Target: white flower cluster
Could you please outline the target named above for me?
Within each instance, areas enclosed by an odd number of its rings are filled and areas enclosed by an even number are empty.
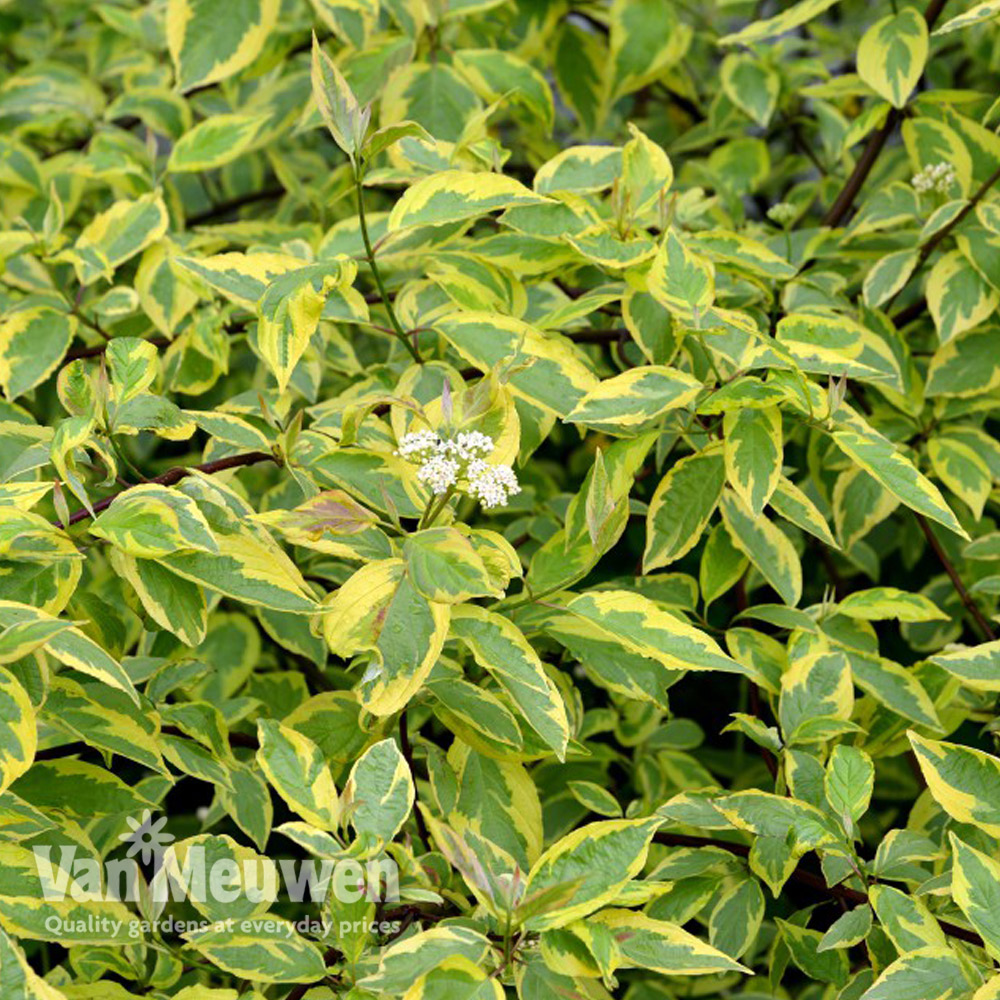
[[[923,193],[933,191],[946,194],[956,179],[956,173],[953,165],[946,162],[940,162],[925,167],[918,173],[912,177],[911,184],[916,191]]]
[[[510,497],[521,491],[515,474],[509,465],[492,465],[484,460],[493,451],[494,443],[490,437],[478,431],[460,432],[454,439],[443,439],[431,430],[406,433],[400,441],[396,454],[414,463],[421,463],[416,477],[438,495],[444,494],[464,480],[467,484],[467,492],[487,508],[505,505]]]
[[[429,486],[434,494],[443,494],[457,483],[460,470],[458,462],[442,455],[434,454],[425,459],[417,473],[417,478]]]
[[[480,459],[475,459],[468,465],[468,492],[477,499],[484,508],[489,508],[506,505],[509,497],[520,492],[520,487],[512,468],[506,465],[491,465]]]

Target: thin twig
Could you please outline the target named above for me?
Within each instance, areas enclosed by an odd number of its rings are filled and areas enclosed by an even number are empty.
[[[68,351],[64,357],[64,362],[70,362],[74,360],[97,357],[105,353],[109,343],[113,342],[113,339],[95,346],[72,350]],[[166,346],[171,342],[168,338],[161,336],[157,336],[148,339],[146,342],[158,347]]]
[[[918,266],[926,260],[937,246],[962,222],[1000,179],[1000,167],[998,167],[980,186],[960,212],[947,224],[939,230],[921,247],[918,259]]]
[[[891,134],[895,129],[902,116],[898,109],[892,108],[889,113],[882,127],[871,135],[851,174],[823,219],[823,224],[832,227],[838,227],[850,211],[857,196]]]
[[[266,461],[278,462],[276,456],[268,452],[255,451],[189,467],[177,466],[158,476],[149,479],[147,483],[167,486],[173,485],[195,472],[210,474],[231,469],[253,465]],[[94,503],[92,507],[94,515],[106,509],[127,490],[121,490]],[[64,528],[92,516],[91,511],[83,508],[74,512],[69,518],[67,526],[58,521],[54,522],[57,527]]]
[[[916,274],[940,243],[970,214],[989,191],[1000,179],[1000,166],[980,186],[960,212],[948,223],[930,237],[920,248],[917,260],[912,273]],[[894,322],[899,328],[923,311],[923,303],[917,303],[893,317]],[[883,308],[887,311],[906,286],[905,282],[893,295]],[[917,310],[911,315],[913,309]]]
[[[413,752],[409,734],[407,712],[405,708],[399,716],[399,727],[400,749],[412,775],[413,771]],[[425,819],[416,800],[414,802],[413,811],[419,835],[426,849],[430,851],[432,843]]]
[[[851,174],[823,219],[823,224],[832,227],[838,227],[849,213],[855,200],[888,140],[903,117],[902,110],[892,107],[881,129],[871,135]],[[948,0],[931,0],[927,7],[924,15],[928,29],[932,28]]]
[[[735,597],[738,613],[745,611],[749,605],[746,583],[746,572],[740,576],[735,587]],[[749,697],[751,714],[763,723],[762,714],[762,706],[759,688],[753,681],[749,681]],[[778,778],[778,763],[773,753],[765,747],[758,746],[759,753],[773,780]]]
[[[245,206],[262,201],[280,198],[287,193],[283,187],[272,187],[258,190],[217,204],[206,210],[187,217],[186,222],[187,227],[209,223],[225,217]]]
[[[983,638],[988,641],[994,640],[996,635],[993,629],[966,588],[950,558],[945,551],[926,518],[921,514],[915,512],[915,516],[920,527],[931,548],[950,579],[963,604],[976,624]]]
[[[629,331],[621,326],[607,329],[563,330],[557,331],[575,343],[584,344],[592,344],[615,343],[623,336],[629,336]]]
[[[363,179],[359,171],[355,179],[358,218],[361,233],[369,265],[380,295],[396,336],[407,349],[417,364],[421,363],[421,358],[413,342],[404,330],[398,319],[384,284],[376,259],[370,238],[365,213],[363,191]]]
[[[97,320],[91,318],[84,313],[78,302],[72,302],[70,308],[70,313],[82,323],[97,333],[106,341],[110,341],[112,337],[100,324]]]

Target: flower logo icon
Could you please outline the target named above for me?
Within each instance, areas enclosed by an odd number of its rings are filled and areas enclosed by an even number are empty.
[[[158,855],[174,841],[175,837],[163,829],[167,822],[165,815],[154,822],[150,810],[145,810],[140,821],[132,817],[126,817],[131,831],[120,835],[118,839],[129,844],[127,852],[129,858],[140,854],[143,864],[148,865],[154,856]]]

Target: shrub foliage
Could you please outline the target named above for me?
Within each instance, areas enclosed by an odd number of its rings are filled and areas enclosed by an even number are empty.
[[[997,3],[780,2],[493,0],[12,0],[0,6],[4,71],[0,97],[0,984],[3,1000],[297,1000],[789,997],[865,1000],[991,1000],[1000,991],[1000,759],[992,754],[1000,666],[995,629],[1000,533],[993,530],[1000,451],[991,423],[1000,405],[1000,169]],[[320,872],[313,895],[250,877],[308,861]],[[226,874],[199,895],[190,861],[199,852]],[[123,893],[106,861],[133,873]]]

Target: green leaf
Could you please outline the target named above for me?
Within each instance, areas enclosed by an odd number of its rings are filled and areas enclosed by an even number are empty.
[[[451,170],[433,174],[409,187],[401,199],[397,201],[389,217],[389,231],[394,232],[404,228],[423,225],[434,225],[474,218],[490,212],[515,206],[545,203],[546,199],[532,192],[515,179],[497,174]]]
[[[340,148],[350,156],[353,161],[361,149],[368,123],[369,110],[362,111],[354,93],[338,68],[320,46],[314,32],[312,40],[311,75],[312,92],[321,117]]]
[[[965,397],[988,393],[1000,385],[1000,368],[992,363],[995,329],[988,327],[983,327],[960,334],[938,348],[931,359],[926,390],[928,396],[950,396]]]
[[[598,914],[591,922],[608,929],[620,948],[622,956],[621,966],[645,969],[664,975],[705,975],[724,971],[749,972],[746,968],[724,953],[670,922],[657,920],[630,910],[609,908]]]
[[[463,49],[456,52],[456,68],[462,73],[485,100],[494,101],[509,93],[511,97],[539,120],[551,126],[554,116],[553,100],[549,85],[544,76],[535,68],[512,52],[495,49]]]
[[[581,594],[570,600],[549,631],[558,636],[593,638],[614,643],[630,653],[654,660],[670,670],[712,670],[758,676],[756,672],[726,655],[711,637],[646,597],[625,591],[605,590]]]
[[[423,930],[390,944],[380,955],[377,969],[360,981],[362,988],[391,993],[401,993],[422,976],[432,971],[447,959],[460,956],[475,964],[482,963],[490,949],[489,939],[475,929],[459,925],[444,925]]]
[[[719,40],[719,44],[740,44],[747,45],[768,40],[787,33],[810,20],[834,5],[839,0],[802,0],[769,19],[753,21],[739,32],[725,36]]]
[[[72,264],[81,285],[90,285],[101,277],[110,280],[116,268],[157,241],[167,232],[168,214],[161,195],[157,192],[143,195],[135,200],[120,200],[113,203],[110,208],[93,218],[82,230],[72,248],[62,252],[58,257]]]
[[[781,472],[783,454],[781,416],[778,407],[765,407],[760,409],[748,408],[726,412],[723,425],[727,478],[734,489],[754,515],[760,515],[777,487]]]
[[[802,569],[798,556],[787,536],[764,516],[755,517],[735,494],[726,492],[722,495],[721,506],[723,520],[732,542],[753,564],[787,604],[794,607],[801,597],[802,585]]]
[[[992,477],[990,468],[974,447],[961,440],[943,435],[935,435],[927,443],[928,456],[933,470],[939,480],[943,483],[968,506],[977,521],[981,518],[992,488]]]
[[[174,490],[154,485],[142,484],[123,493],[89,525],[91,533],[110,542],[127,555],[143,559],[153,559],[186,549],[213,553],[219,551],[218,545],[204,516],[191,498]]]
[[[952,743],[935,741],[909,731],[908,737],[932,796],[945,812],[959,822],[973,824],[993,836],[1000,835],[1000,759],[978,750]]]
[[[791,798],[755,790],[747,790],[718,797],[713,800],[713,805],[735,828],[755,833],[761,840],[774,839],[792,847],[798,854],[837,840],[832,821],[826,813],[808,803]]]
[[[726,471],[722,449],[710,446],[675,462],[657,486],[649,505],[646,520],[646,544],[643,556],[643,571],[648,572],[674,562],[697,545],[721,497]]]
[[[429,600],[450,604],[458,604],[475,597],[503,596],[495,590],[485,565],[469,539],[455,528],[440,527],[418,531],[407,538],[403,547],[409,573],[417,590]]]
[[[249,65],[260,53],[269,34],[276,24],[280,5],[278,0],[249,0],[222,17],[212,0],[168,0],[166,30],[167,43],[176,71],[178,88],[183,92],[223,80]]]
[[[721,84],[727,97],[759,125],[766,127],[774,111],[780,90],[780,79],[777,73],[765,63],[749,55],[735,53],[726,56],[721,65]]]
[[[415,1000],[485,1000],[504,1000],[504,991],[499,982],[484,969],[462,956],[450,956],[442,961],[439,966],[416,980],[407,992]]]
[[[12,791],[27,802],[41,809],[57,808],[75,820],[88,820],[96,816],[141,813],[143,809],[153,809],[154,804],[111,772],[93,764],[71,759],[57,759],[49,761],[38,761],[12,785]]]
[[[904,249],[881,257],[866,275],[863,286],[864,303],[870,308],[876,308],[889,301],[903,289],[919,263],[919,250]]]
[[[902,108],[922,75],[928,52],[928,29],[926,19],[916,8],[906,7],[881,19],[866,31],[859,45],[857,57],[857,67],[860,78],[895,107]]]
[[[683,26],[675,16],[671,7],[663,5],[656,0],[632,0],[612,4],[609,12],[611,73],[613,98],[636,91],[659,77],[663,71],[681,58],[689,42]],[[599,64],[602,73],[609,73],[605,62]]]
[[[853,425],[833,431],[833,439],[841,450],[890,493],[903,503],[966,539],[968,535],[958,522],[937,488],[918,471],[904,454],[895,448],[889,440],[870,427]]]
[[[891,963],[882,973],[870,988],[863,993],[861,1000],[906,1000],[918,996],[925,997],[929,1000],[947,1000],[968,994],[972,988],[959,961],[950,949],[938,947],[927,947],[906,954]]]
[[[953,859],[951,892],[955,901],[975,929],[982,937],[988,951],[995,957],[1000,951],[1000,872],[1000,864],[989,856],[965,843],[953,832],[949,832]]]
[[[616,146],[573,146],[562,151],[542,165],[536,172],[533,187],[541,196],[560,192],[572,192],[583,193],[602,190],[611,186],[615,178],[621,174],[623,169],[623,152]]]
[[[932,662],[961,680],[963,684],[975,690],[988,691],[1000,691],[1000,641],[993,641],[975,646],[938,653],[931,657]]]
[[[866,938],[872,926],[873,916],[871,907],[865,903],[841,914],[826,931],[817,946],[817,953],[836,948],[841,949],[852,947]]]
[[[509,382],[516,395],[564,418],[600,383],[567,340],[546,335],[523,321],[490,313],[465,311],[448,314],[436,321],[435,326],[467,361],[485,371],[510,364]]]
[[[843,743],[835,747],[827,764],[824,780],[824,788],[827,801],[838,817],[844,817],[855,825],[868,809],[873,790],[875,771],[871,759],[864,750]],[[844,824],[850,833],[851,824]]]
[[[641,870],[653,835],[662,822],[659,818],[601,821],[581,827],[554,843],[536,862],[529,873],[525,892],[526,896],[557,886],[565,885],[570,895],[565,902],[528,920],[526,926],[535,931],[562,926],[593,912],[612,901],[623,886]]]
[[[277,276],[269,282],[258,304],[258,346],[262,356],[275,376],[280,392],[284,392],[296,366],[317,329],[329,291],[337,287],[349,287],[355,273],[355,266],[343,266],[335,261],[296,269]]]
[[[561,25],[554,42],[553,69],[560,94],[583,128],[584,136],[594,135],[604,115],[608,99],[609,83],[603,72],[609,53],[600,35],[566,19]]]
[[[785,944],[795,965],[811,978],[841,987],[847,983],[849,967],[847,956],[840,950],[818,951],[822,936],[816,931],[801,927],[788,921],[776,919],[781,935],[781,939]]]
[[[22,952],[13,939],[0,928],[0,965],[4,970],[6,985],[11,992],[12,997],[27,1000],[61,1000],[59,993],[34,972]]]
[[[37,740],[34,708],[25,690],[14,676],[0,667],[0,794],[4,791],[18,778],[27,772],[31,766],[37,745]]]
[[[92,684],[80,684],[68,677],[61,676],[55,679],[44,704],[44,717],[69,730],[89,744],[136,761],[149,768],[168,774],[157,744],[159,726],[155,714],[146,707],[137,708],[126,694]]]
[[[769,501],[771,507],[779,515],[815,537],[832,548],[838,548],[837,543],[830,530],[827,520],[812,500],[805,492],[784,476],[780,476],[776,488]]]
[[[779,717],[786,743],[805,743],[824,742],[842,730],[842,724],[850,719],[854,704],[853,687],[849,663],[842,653],[817,652],[794,660],[782,677]]]
[[[46,643],[45,648],[54,658],[71,668],[94,677],[103,683],[122,690],[138,705],[139,697],[127,673],[113,657],[78,628],[72,626],[53,633]],[[7,628],[27,622],[52,622],[57,620],[44,612],[13,601],[0,601],[0,626]]]
[[[472,605],[465,605],[454,610],[451,620],[451,632],[469,648],[478,664],[493,675],[531,726],[560,758],[564,758],[570,733],[565,705],[556,687],[548,677],[537,654],[517,627],[508,619]]]
[[[702,384],[685,372],[665,366],[646,366],[633,369],[603,381],[584,396],[564,419],[568,422],[576,423],[604,430],[615,435],[628,435],[631,430],[670,410],[685,406],[694,401],[702,389]]]
[[[925,595],[906,592],[892,587],[875,587],[853,592],[839,602],[837,607],[838,613],[856,619],[871,621],[894,619],[904,622],[921,622],[948,619],[947,615]]]
[[[356,572],[327,601],[323,618],[323,630],[328,646],[340,656],[349,657],[361,652],[370,652],[372,665],[362,685],[363,703],[367,710],[379,716],[390,715],[402,709],[419,690],[438,658],[446,637],[450,615],[449,606],[428,600],[416,590],[402,560],[386,559],[367,565]]]
[[[653,260],[648,277],[648,290],[659,303],[680,319],[698,327],[715,298],[715,279],[714,268],[709,260],[692,251],[672,227]]]
[[[265,120],[260,116],[244,114],[223,114],[208,118],[183,135],[173,147],[167,166],[170,173],[192,172],[216,169],[237,158],[252,146]]]
[[[940,35],[949,33],[993,19],[1000,13],[1000,7],[995,0],[983,0],[960,14],[952,17],[935,29],[934,34]]]
[[[764,916],[765,898],[756,879],[747,877],[732,883],[723,890],[709,917],[709,932],[711,945],[732,958],[737,959],[744,954],[756,939]]]
[[[570,781],[567,786],[574,798],[589,811],[605,817],[622,817],[622,809],[616,798],[610,792],[593,782],[587,781]]]
[[[18,398],[45,381],[60,364],[77,330],[77,322],[75,317],[47,306],[37,305],[8,310],[0,326],[0,386],[10,401]]]
[[[943,255],[932,268],[926,287],[927,302],[942,344],[946,344],[960,334],[976,326],[991,315],[1000,303],[1000,292],[985,282],[978,272],[960,251],[955,250]]]
[[[224,922],[185,934],[189,946],[221,969],[239,978],[262,983],[278,983],[315,982],[325,977],[326,969],[322,954],[317,946],[300,935],[289,921],[269,913],[234,921],[231,925]]]
[[[870,896],[871,903],[879,922],[892,942],[900,951],[905,952],[929,946],[946,947],[945,935],[925,903],[918,897],[912,897],[890,885],[873,886]]]
[[[260,743],[256,758],[265,777],[290,808],[313,825],[322,829],[333,831],[338,825],[342,806],[326,760],[316,745],[305,735],[269,719],[260,719],[258,723],[258,736]]]
[[[395,740],[386,739],[372,745],[355,762],[345,785],[343,799],[350,816],[350,822],[360,836],[369,836],[387,844],[391,841],[408,817],[415,799],[415,791],[410,769]]]
[[[115,403],[120,407],[149,388],[159,375],[160,367],[156,349],[152,344],[137,338],[127,337],[118,337],[108,344],[105,353],[105,358],[110,371],[112,384],[115,394]]]
[[[380,119],[383,125],[409,120],[416,122],[439,141],[454,142],[458,140],[467,124],[481,109],[481,102],[473,88],[450,66],[442,62],[414,61],[393,74],[381,92]]]

